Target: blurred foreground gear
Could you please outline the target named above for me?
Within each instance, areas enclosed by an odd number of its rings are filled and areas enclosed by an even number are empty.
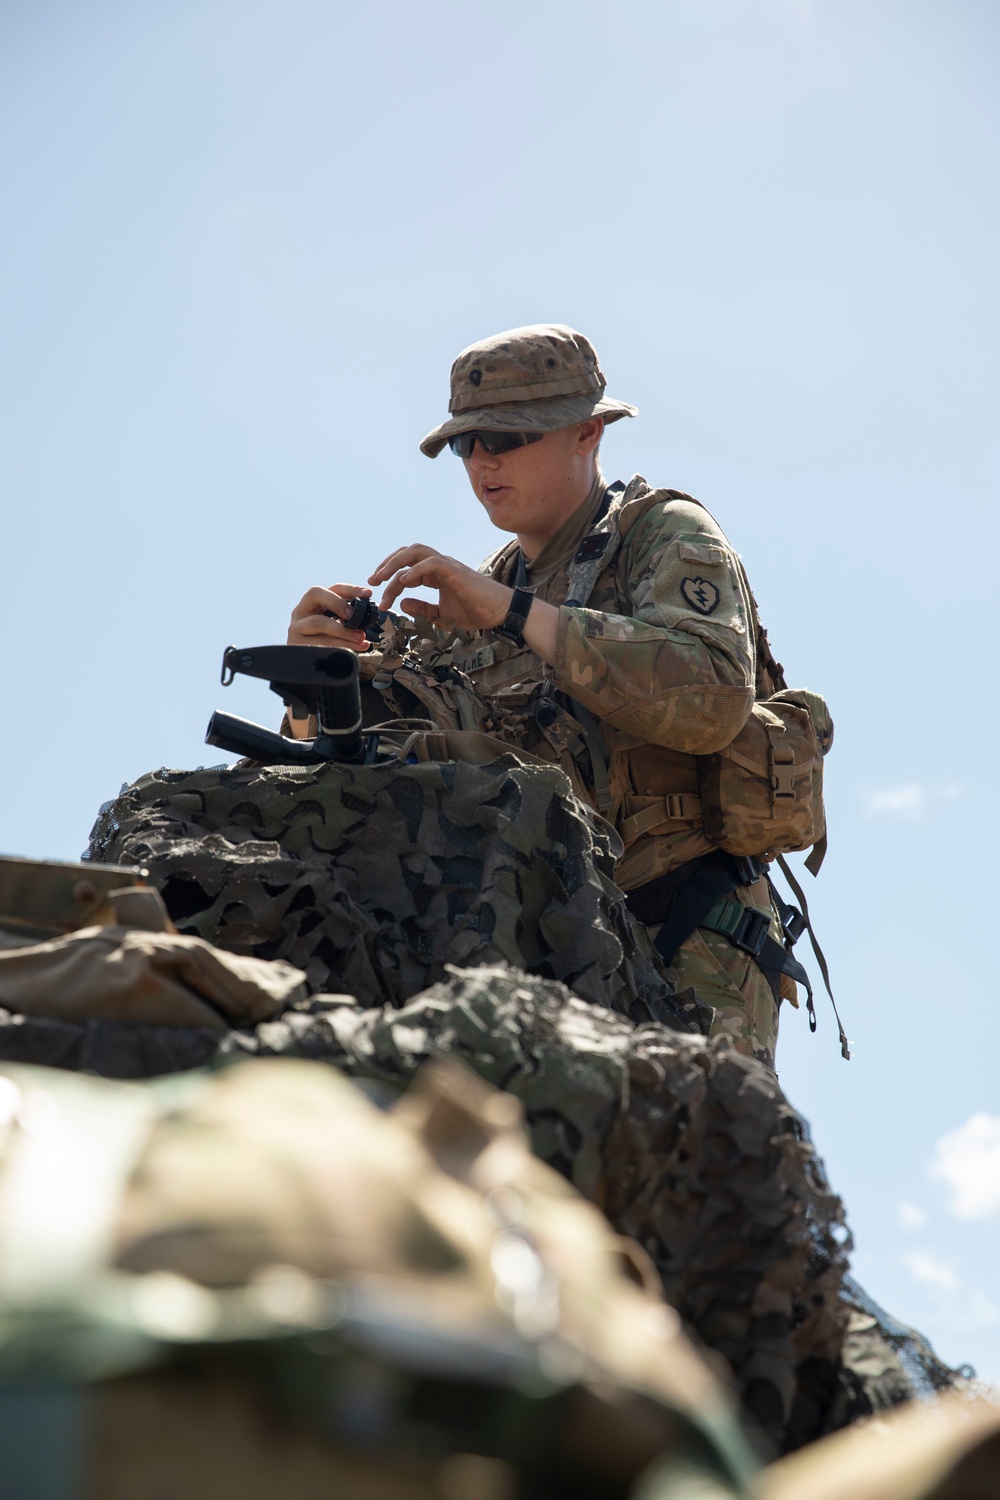
[[[753,1500],[995,1500],[1000,1494],[1000,1406],[996,1392],[970,1392],[947,1395],[932,1403],[912,1403],[884,1417],[820,1441],[764,1469],[752,1486]]]
[[[728,1392],[684,1337],[639,1248],[622,1244],[596,1209],[529,1152],[518,1103],[453,1064],[431,1066],[389,1111],[328,1066],[271,1060],[136,1087],[25,1066],[0,1073],[0,1493],[22,1500],[135,1500],[153,1494],[195,1499],[344,1496],[493,1500],[627,1496],[657,1466],[657,1497],[743,1496],[756,1467]]]

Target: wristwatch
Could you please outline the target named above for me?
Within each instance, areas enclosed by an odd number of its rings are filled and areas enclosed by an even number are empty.
[[[533,590],[517,586],[514,590],[509,610],[502,623],[493,628],[493,634],[520,648],[525,645],[523,630],[527,617],[535,596]]]

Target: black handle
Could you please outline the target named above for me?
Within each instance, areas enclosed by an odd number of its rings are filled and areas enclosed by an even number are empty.
[[[217,710],[211,717],[206,734],[206,743],[221,749],[268,764],[281,765],[312,765],[328,763],[334,757],[316,752],[313,740],[294,740],[243,718]]]

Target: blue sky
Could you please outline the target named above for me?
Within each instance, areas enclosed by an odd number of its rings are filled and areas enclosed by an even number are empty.
[[[449,454],[430,464],[416,443],[445,413],[448,367],[457,350],[482,335],[529,321],[568,321],[594,339],[616,395],[641,409],[605,440],[606,471],[690,490],[711,507],[743,556],[788,680],[826,694],[838,727],[828,772],[831,853],[810,895],[856,1058],[844,1064],[824,1000],[817,1037],[787,1013],[778,1058],[786,1090],[807,1116],[855,1227],[857,1274],[897,1316],[922,1326],[945,1357],[1000,1380],[1000,1108],[991,761],[997,739],[998,203],[1000,12],[991,0],[511,0],[501,9],[451,1],[177,0],[156,7],[113,0],[6,0],[0,11],[0,331],[0,482],[5,503],[2,846],[13,852],[75,858],[100,802],[149,768],[216,759],[201,743],[212,707],[268,716],[265,690],[246,684],[220,700],[218,669],[224,645],[283,639],[289,610],[310,583],[364,577],[391,546],[420,539],[474,562],[497,542]]]

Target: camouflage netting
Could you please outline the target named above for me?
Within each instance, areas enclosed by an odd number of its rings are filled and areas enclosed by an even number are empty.
[[[91,1020],[86,1026],[0,1015],[0,1056],[124,1077],[146,1076],[251,1055],[298,1055],[332,1062],[354,1076],[402,1087],[426,1058],[456,1054],[483,1077],[523,1100],[535,1150],[605,1211],[614,1225],[646,1247],[669,1298],[704,1342],[729,1360],[744,1402],[777,1450],[788,1450],[864,1415],[955,1381],[925,1344],[896,1339],[845,1275],[848,1241],[840,1202],[831,1192],[806,1130],[767,1070],[727,1046],[651,1024],[637,1028],[616,1014],[573,997],[564,986],[505,969],[458,969],[404,1007],[358,1007],[347,997],[319,997],[252,1031],[215,1032]]]
[[[962,1382],[975,1381],[975,1370],[967,1364],[955,1370],[943,1364],[922,1334],[892,1317],[849,1275],[844,1282],[842,1297],[850,1312],[844,1347],[844,1361],[855,1373],[876,1410],[881,1410],[915,1398],[927,1399]]]
[[[239,953],[287,960],[305,970],[315,997],[252,1030],[224,1032],[93,1019],[81,1025],[0,1013],[0,1057],[136,1079],[250,1055],[300,1055],[330,1061],[354,1076],[400,1088],[427,1057],[457,1054],[484,1078],[522,1098],[537,1152],[602,1207],[616,1227],[646,1247],[669,1297],[701,1339],[728,1359],[745,1404],[776,1449],[785,1450],[904,1398],[955,1381],[929,1350],[900,1340],[845,1277],[848,1235],[807,1131],[766,1068],[699,1034],[706,1016],[694,996],[675,996],[613,883],[610,835],[575,799],[561,773],[506,756],[484,767],[460,764],[263,770],[247,766],[190,773],[162,771],[143,778],[103,810],[93,835],[92,858],[146,866],[180,928]]]
[[[348,991],[360,1005],[401,1004],[443,975],[445,965],[501,961],[565,983],[577,994],[641,1021],[657,1020],[684,1030],[706,1030],[707,1015],[691,993],[676,998],[613,881],[612,831],[588,814],[560,772],[505,755],[484,766],[459,763],[264,769],[241,766],[191,772],[160,770],[144,777],[104,808],[92,835],[91,859],[147,867],[179,929],[235,952],[267,959],[282,958],[304,970],[312,991]]]

